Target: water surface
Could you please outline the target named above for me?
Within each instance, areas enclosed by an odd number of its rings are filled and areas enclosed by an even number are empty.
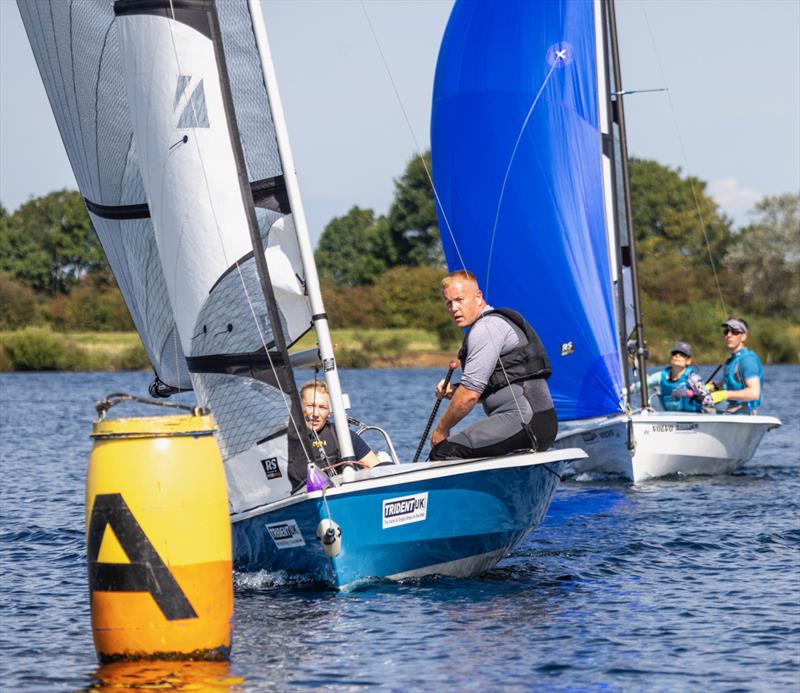
[[[406,688],[594,690],[797,690],[800,685],[800,477],[798,467],[800,366],[767,366],[765,413],[782,417],[784,427],[767,435],[754,459],[738,474],[724,477],[660,480],[635,486],[619,482],[566,482],[557,492],[545,523],[491,573],[472,581],[436,578],[401,584],[377,583],[343,595],[273,574],[236,575],[233,655],[230,664],[137,664],[98,668],[92,644],[85,561],[83,493],[94,401],[113,391],[144,393],[149,379],[146,373],[0,374],[1,525],[0,662],[4,690],[38,691],[143,687],[155,682],[169,690],[248,690]],[[442,375],[438,370],[344,371],[343,380],[356,416],[390,430],[402,459],[411,458],[430,408],[432,383]],[[128,408],[124,413],[154,413]]]

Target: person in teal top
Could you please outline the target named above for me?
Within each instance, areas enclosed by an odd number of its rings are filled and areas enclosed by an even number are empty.
[[[692,363],[692,350],[690,345],[683,341],[677,341],[671,351],[670,366],[650,375],[647,381],[648,386],[658,386],[663,409],[667,411],[703,412],[704,408],[712,405],[711,399],[704,385],[703,380],[696,368]]]
[[[724,365],[722,382],[711,395],[715,403],[728,402],[726,413],[755,414],[761,403],[763,391],[763,367],[758,356],[744,345],[748,335],[748,325],[744,319],[732,317],[722,324],[726,346],[731,353]]]

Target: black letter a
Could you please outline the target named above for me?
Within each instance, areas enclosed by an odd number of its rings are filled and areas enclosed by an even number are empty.
[[[197,614],[167,567],[152,545],[120,494],[97,494],[90,520],[87,548],[90,592],[149,592],[167,620],[197,618]],[[111,526],[129,560],[130,564],[101,563],[97,561],[106,525]]]

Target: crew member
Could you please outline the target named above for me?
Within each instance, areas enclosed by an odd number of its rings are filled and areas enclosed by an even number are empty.
[[[334,425],[329,422],[330,408],[330,400],[326,384],[322,381],[311,380],[300,387],[300,396],[305,424],[310,436],[311,447],[314,454],[313,462],[323,469],[340,461],[341,455]],[[381,462],[363,438],[348,428],[358,468],[370,468]],[[305,458],[300,454],[298,446],[293,446],[296,451],[290,458],[289,478],[294,490],[305,482],[307,469]],[[292,435],[290,426],[290,444],[295,436]]]
[[[441,282],[443,298],[448,311],[456,326],[468,329],[459,354],[462,370],[462,380],[458,385],[438,383],[435,390],[437,396],[452,400],[431,436],[431,460],[500,456],[515,450],[525,449],[546,450],[554,443],[558,427],[556,414],[546,380],[551,372],[550,363],[538,335],[522,316],[510,309],[494,309],[485,302],[474,275],[465,269],[448,274]],[[451,429],[465,417],[480,400],[488,417],[451,436]]]
[[[679,341],[672,347],[670,365],[660,371],[650,375],[647,380],[648,386],[658,385],[659,389],[660,399],[663,409],[669,411],[702,412],[705,406],[713,411],[713,402],[696,367],[692,363],[692,352],[691,345],[683,341]]]
[[[726,413],[755,414],[761,403],[763,388],[763,368],[759,357],[745,346],[748,335],[748,323],[739,317],[731,317],[722,324],[725,343],[731,354],[724,365],[722,383],[717,385],[717,390],[711,394],[715,403],[728,402]]]

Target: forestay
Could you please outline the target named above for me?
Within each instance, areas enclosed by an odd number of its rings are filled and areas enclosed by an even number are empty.
[[[20,0],[18,6],[47,94],[80,190],[85,199],[90,217],[151,362],[159,378],[168,385],[184,389],[191,387],[183,352],[177,340],[172,312],[157,250],[128,111],[119,45],[112,2],[27,2]]]
[[[613,232],[614,218],[611,192],[610,141],[607,130],[607,87],[596,15],[596,2],[528,2],[521,0],[493,3],[464,0],[456,4],[445,32],[436,71],[432,120],[432,158],[442,240],[449,267],[473,270],[491,305],[515,308],[527,317],[539,333],[554,364],[549,384],[560,420],[573,420],[623,411],[623,379],[613,282],[616,243],[606,232]]]

